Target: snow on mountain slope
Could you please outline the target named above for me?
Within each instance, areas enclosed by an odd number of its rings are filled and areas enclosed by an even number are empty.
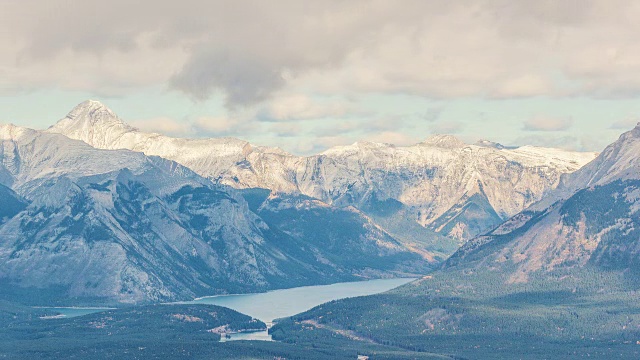
[[[633,275],[640,269],[640,128],[636,128],[623,134],[618,140],[609,146],[593,161],[578,171],[564,176],[560,186],[545,199],[508,220],[491,232],[471,240],[461,247],[447,262],[448,267],[470,267],[492,269],[499,268],[508,273],[510,282],[527,282],[536,274],[587,266],[628,271]]]
[[[479,193],[479,184],[493,210],[503,218],[514,214],[542,197],[546,192],[555,187],[561,174],[576,170],[595,155],[531,147],[512,149],[498,149],[465,144],[453,136],[438,135],[414,146],[399,147],[383,144],[359,143],[349,146],[331,149],[324,153],[335,166],[326,165],[317,171],[321,179],[316,178],[312,186],[307,192],[322,198],[331,194],[334,201],[345,195],[356,199],[366,192],[374,191],[382,198],[387,197],[394,198],[417,209],[419,222],[424,225],[430,225],[452,208],[460,205],[464,198]],[[462,228],[469,225],[461,223]]]
[[[172,161],[127,150],[101,150],[59,134],[42,132],[3,124],[0,128],[0,174],[3,174],[0,197],[4,204],[13,204],[15,209],[0,217],[0,287],[4,294],[21,289],[40,289],[38,294],[61,298],[75,297],[106,302],[140,302],[173,300],[229,292],[254,292],[283,287],[318,284],[376,276],[426,271],[430,265],[381,230],[367,227],[367,218],[354,218],[349,222],[354,229],[359,229],[358,236],[350,239],[351,247],[360,251],[359,255],[371,259],[368,263],[357,262],[317,241],[313,242],[297,234],[307,230],[288,224],[287,232],[267,222],[252,211],[237,190],[217,184]],[[307,219],[312,225],[315,215],[312,211]]]
[[[640,123],[631,130],[624,133],[616,141],[605,148],[594,160],[572,173],[563,175],[560,179],[558,186],[540,201],[530,206],[530,210],[541,211],[551,206],[554,202],[565,199],[571,196],[576,192],[591,186],[606,184],[610,182],[619,180],[636,179],[640,178],[640,160],[637,155],[640,153]]]
[[[101,103],[94,101],[88,101],[79,105],[64,118],[47,130],[84,141],[95,147],[107,149],[129,149],[173,160],[214,181],[238,188],[265,188],[278,192],[304,194],[338,206],[358,206],[373,193],[380,199],[392,198],[410,207],[417,222],[428,227],[451,209],[464,207],[464,201],[478,192],[478,183],[482,186],[486,198],[491,209],[485,209],[487,214],[494,212],[501,218],[508,218],[542,198],[545,193],[556,187],[562,174],[574,171],[593,159],[596,154],[526,146],[518,148],[507,148],[486,141],[475,145],[468,145],[451,135],[436,135],[414,146],[398,147],[387,144],[360,142],[347,146],[335,147],[315,156],[297,157],[275,148],[255,147],[245,141],[234,139],[179,139],[141,132],[127,125]],[[463,240],[497,224],[494,216],[487,215],[485,223],[471,226],[463,221],[451,225],[457,230],[442,234]]]
[[[617,141],[610,145],[593,161],[573,174],[562,179],[560,190],[575,190],[585,188],[589,186],[605,184],[617,180],[640,179],[640,145],[640,123],[635,128],[627,132],[623,133]]]
[[[106,173],[125,168],[136,174],[141,174],[152,170],[162,172],[154,179],[158,181],[154,185],[159,193],[176,191],[178,186],[191,185],[201,185],[209,182],[186,168],[175,163],[158,158],[150,158],[141,153],[132,152],[128,150],[107,151],[94,148],[80,141],[71,141],[63,135],[45,133],[35,130],[9,125],[0,125],[0,162],[6,175],[5,183],[27,196],[29,186],[37,186],[38,182],[51,178],[64,176],[72,179]],[[178,178],[176,182],[171,180]]]
[[[277,158],[290,156],[279,149],[255,147],[245,141],[232,138],[206,139],[187,139],[173,138],[157,134],[144,133],[126,124],[109,109],[100,102],[88,100],[75,107],[68,115],[46,131],[53,133],[60,133],[73,139],[81,140],[94,147],[102,149],[128,149],[173,160],[192,169],[202,176],[212,179],[217,180],[224,176],[238,178],[231,183],[239,183],[240,187],[258,187],[262,183],[256,174],[246,162],[247,158],[251,153],[256,152],[272,155]],[[262,176],[270,177],[269,173]],[[229,174],[232,169],[233,173]]]

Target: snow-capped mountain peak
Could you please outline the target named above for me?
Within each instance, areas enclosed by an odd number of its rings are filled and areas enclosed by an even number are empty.
[[[622,134],[618,140],[606,147],[600,155],[593,161],[571,175],[563,178],[559,189],[565,193],[571,193],[577,190],[590,186],[606,184],[617,180],[640,179],[640,143],[640,123],[632,129]]]
[[[339,156],[347,156],[353,154],[391,150],[397,147],[391,144],[366,141],[358,141],[350,145],[338,146],[332,147],[322,152],[321,155],[330,156],[328,157]]]
[[[62,119],[48,129],[47,132],[54,133],[61,133],[71,138],[81,140],[93,146],[100,148],[109,148],[105,146],[123,135],[124,133],[136,130],[124,122],[110,109],[99,101],[91,100],[87,100],[74,108]]]
[[[507,147],[499,143],[484,139],[481,139],[474,144],[478,146],[485,147],[499,149],[499,150],[507,148]]]
[[[61,122],[69,123],[75,121],[74,125],[79,125],[78,122],[85,122],[89,125],[96,126],[101,126],[109,124],[120,124],[124,125],[124,122],[109,108],[99,101],[91,100],[87,100],[78,105],[68,113],[66,117]]]
[[[0,140],[13,140],[17,138],[30,131],[29,129],[11,124],[0,124]]]
[[[463,147],[468,145],[454,135],[440,134],[431,136],[421,143],[421,145],[425,145],[446,148],[458,148]]]

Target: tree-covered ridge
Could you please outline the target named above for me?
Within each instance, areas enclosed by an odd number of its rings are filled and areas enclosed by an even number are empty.
[[[463,359],[582,359],[638,358],[640,351],[636,342],[640,340],[640,307],[637,303],[638,292],[623,274],[603,272],[593,267],[577,272],[558,272],[543,280],[520,284],[507,288],[503,286],[506,277],[498,274],[485,274],[454,272],[450,273],[436,272],[431,276],[383,294],[336,301],[321,305],[309,311],[281,321],[270,330],[274,339],[293,344],[341,344],[348,340],[403,349],[408,352],[446,355]]]
[[[117,357],[118,354],[145,358],[149,355],[159,358],[176,356],[180,353],[184,356],[195,355],[218,343],[222,334],[234,332],[266,330],[266,325],[261,321],[227,308],[210,305],[152,305],[110,310],[72,318],[50,318],[55,314],[55,310],[35,309],[3,301],[0,305],[0,319],[3,323],[0,332],[0,357],[17,358],[106,358]]]
[[[56,311],[28,307],[0,300],[0,358],[17,359],[136,359],[262,359],[271,360],[280,358],[291,360],[355,359],[360,354],[375,355],[375,359],[451,359],[447,357],[409,352],[400,349],[349,340],[340,343],[320,344],[291,344],[279,342],[255,341],[241,341],[219,342],[221,331],[248,331],[266,328],[265,323],[224,307],[208,305],[162,305],[135,307],[108,311],[72,318],[42,318],[54,316]]]

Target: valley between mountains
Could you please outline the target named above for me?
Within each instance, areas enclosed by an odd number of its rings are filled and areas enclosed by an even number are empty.
[[[127,124],[102,103],[90,100],[79,105],[45,132],[5,124],[0,127],[0,195],[4,204],[0,230],[0,280],[6,297],[19,299],[37,294],[40,301],[64,301],[71,298],[81,302],[111,304],[183,300],[206,295],[262,291],[270,289],[372,278],[420,275],[435,268],[467,240],[490,229],[539,200],[557,187],[563,174],[573,172],[594,158],[596,154],[532,147],[509,148],[485,141],[470,146],[451,136],[439,135],[408,148],[369,142],[334,148],[316,156],[298,157],[278,149],[255,146],[239,139],[181,139],[140,132]]]
[[[468,145],[450,135],[438,135],[409,147],[361,142],[310,156],[295,156],[280,149],[256,146],[237,139],[181,139],[137,131],[100,102],[86,101],[44,131],[8,125],[0,125],[0,281],[6,317],[15,329],[30,327],[28,311],[19,305],[61,304],[122,306],[185,300],[207,295],[257,292],[282,288],[389,277],[420,277],[416,281],[381,294],[329,302],[278,322],[268,331],[277,342],[214,345],[221,358],[237,358],[238,354],[252,354],[246,358],[354,358],[361,353],[373,359],[583,359],[637,358],[640,354],[639,264],[640,126],[626,132],[599,154],[527,146],[512,148],[486,141]],[[239,313],[209,308],[216,316],[208,321],[217,326],[265,326]],[[138,313],[113,313],[116,322],[147,314],[153,327],[175,315],[147,306]],[[207,358],[211,353],[199,343],[202,329],[196,326],[185,341],[195,347],[194,358]],[[68,320],[53,327],[51,332],[82,332],[86,322]],[[177,308],[185,319],[204,316],[200,308]],[[156,357],[181,357],[169,346],[157,347]],[[119,356],[121,347],[112,347],[95,356]],[[186,330],[173,326],[165,335],[171,340]],[[138,339],[135,346],[142,348],[148,339]],[[74,348],[76,357],[89,356]],[[94,314],[91,323],[105,318]]]

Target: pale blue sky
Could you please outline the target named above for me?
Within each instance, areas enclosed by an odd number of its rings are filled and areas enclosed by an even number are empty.
[[[443,1],[376,1],[304,3],[293,1],[214,1],[152,2],[133,7],[128,1],[31,0],[22,2],[3,2],[0,14],[0,122],[44,129],[65,115],[75,105],[87,99],[99,99],[128,122],[145,130],[186,137],[231,136],[246,139],[258,145],[278,146],[293,153],[307,154],[360,140],[381,141],[404,145],[418,142],[435,133],[453,133],[468,142],[487,139],[509,145],[531,144],[597,152],[640,120],[640,25],[640,6],[631,0],[558,2],[482,0],[453,4]]]

